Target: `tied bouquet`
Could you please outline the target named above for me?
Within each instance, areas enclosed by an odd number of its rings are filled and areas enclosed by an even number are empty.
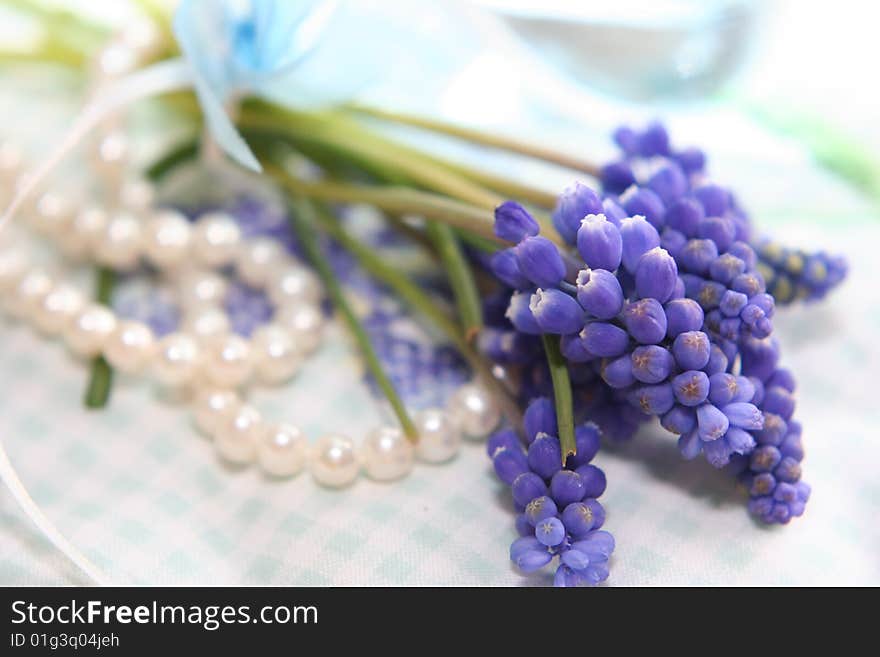
[[[242,465],[257,462],[270,476],[292,477],[306,468],[323,486],[348,487],[361,471],[378,482],[406,477],[416,461],[442,463],[455,457],[463,435],[483,439],[497,476],[511,491],[518,537],[510,546],[510,560],[526,574],[554,565],[556,586],[596,585],[607,580],[615,542],[606,527],[605,473],[591,462],[603,446],[632,439],[642,425],[653,420],[674,436],[683,459],[704,458],[744,489],[748,511],[762,522],[784,524],[804,514],[811,488],[802,479],[802,427],[795,417],[795,377],[783,365],[772,319],[787,304],[820,300],[846,278],[846,261],[836,255],[790,248],[764,235],[733,191],[712,178],[702,149],[675,145],[662,123],[619,128],[611,135],[620,152],[614,161],[596,163],[539,145],[540,135],[521,140],[353,102],[358,87],[381,78],[389,58],[422,37],[405,2],[378,7],[366,2],[183,1],[172,16],[144,1],[144,14],[118,33],[34,1],[11,4],[50,26],[31,50],[2,52],[3,61],[61,64],[88,78],[90,97],[63,139],[29,171],[12,144],[2,146],[4,225],[26,220],[42,238],[54,238],[65,257],[92,264],[98,281],[94,304],[73,288],[21,263],[20,248],[0,252],[0,285],[11,301],[9,311],[92,361],[85,404],[99,409],[109,402],[115,372],[154,373],[159,382],[191,399],[196,422],[225,460]],[[250,383],[284,385],[322,340],[326,312],[338,314],[355,340],[375,391],[387,401],[397,424],[376,429],[358,445],[345,436],[329,435],[312,442],[294,425],[269,423],[243,398]],[[561,194],[414,146],[380,128],[419,129],[563,167],[573,181]],[[120,118],[131,105],[153,98],[190,134],[133,175],[127,166],[129,145]],[[107,207],[78,207],[46,189],[57,167],[82,141],[90,142]],[[389,328],[396,317],[359,310],[358,299],[393,299],[444,346],[403,360]],[[155,200],[155,189],[195,165],[200,186],[240,187],[232,205]],[[1,471],[8,486],[49,538],[97,580],[102,574],[41,515],[7,461]],[[143,271],[165,277],[178,291],[173,299],[123,303],[118,280]],[[395,243],[426,256],[428,274],[416,275],[387,255]],[[366,238],[357,225],[367,206],[382,227]],[[357,62],[340,61],[338,43],[350,43],[358,35]],[[430,408],[413,409],[418,398],[430,398]]]

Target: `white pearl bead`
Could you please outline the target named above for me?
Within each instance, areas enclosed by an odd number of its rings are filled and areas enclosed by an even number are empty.
[[[107,224],[103,237],[98,244],[94,254],[100,263],[118,269],[132,269],[137,265],[143,250],[143,240],[141,222],[137,217],[126,212],[120,212],[113,215]]]
[[[214,443],[218,453],[225,459],[231,462],[241,464],[252,462],[256,453],[256,446],[262,439],[262,434],[267,430],[258,411],[250,405],[243,404],[233,411],[219,424]]]
[[[5,303],[6,310],[11,316],[19,319],[30,318],[34,316],[43,300],[49,293],[53,286],[53,281],[47,273],[38,269],[25,273],[11,293],[6,296]]]
[[[80,256],[96,249],[103,239],[106,232],[109,217],[105,210],[96,206],[91,206],[82,209],[74,216],[72,230],[60,243],[62,250],[71,255]]]
[[[263,286],[288,259],[282,246],[276,241],[270,238],[258,237],[241,243],[236,260],[236,270],[240,278],[246,283],[254,287]]]
[[[16,286],[27,272],[29,264],[27,258],[21,249],[17,248],[4,249],[0,254],[0,291],[4,292]]]
[[[414,461],[414,447],[397,427],[383,427],[370,432],[361,446],[361,457],[366,474],[371,478],[378,481],[389,481],[403,477],[411,471]]]
[[[139,178],[127,180],[121,185],[119,192],[119,201],[122,207],[136,214],[143,214],[152,208],[155,202],[156,191],[152,183],[147,180]]]
[[[251,347],[248,340],[237,335],[227,335],[214,337],[209,343],[203,366],[205,375],[210,382],[218,386],[228,388],[235,388],[245,383],[249,378],[253,370],[253,362],[251,356]]]
[[[210,337],[224,335],[230,332],[231,326],[229,318],[226,312],[221,308],[214,306],[203,306],[186,315],[182,328],[189,333],[193,334],[200,337]]]
[[[192,380],[199,370],[201,352],[197,341],[190,335],[176,332],[165,336],[159,341],[157,355],[154,364],[154,373],[159,382],[168,386],[177,386],[185,384]]]
[[[455,422],[466,436],[477,439],[486,437],[498,424],[501,418],[500,407],[491,395],[480,386],[473,384],[467,384],[460,387],[451,398],[447,410],[453,422]]]
[[[224,302],[228,289],[228,282],[223,276],[213,271],[199,270],[191,270],[182,274],[179,279],[177,289],[178,302],[186,310],[194,309],[208,305],[218,305]]]
[[[55,193],[47,192],[36,201],[36,211],[32,216],[31,222],[37,232],[43,235],[62,238],[66,237],[74,216],[75,210],[73,205],[67,198]]]
[[[181,213],[171,210],[165,210],[156,213],[147,223],[144,244],[144,250],[147,257],[154,265],[160,268],[173,268],[187,261],[191,242],[191,224]]]
[[[299,428],[288,424],[270,425],[263,434],[257,446],[257,456],[258,462],[264,471],[271,475],[279,477],[289,477],[297,474],[304,468],[308,454],[308,444],[305,436]]]
[[[301,354],[290,331],[275,324],[266,324],[256,329],[252,336],[252,348],[255,373],[262,382],[270,385],[282,383],[292,377],[299,368],[302,359]]]
[[[60,335],[70,323],[85,306],[86,300],[82,292],[76,287],[67,283],[60,283],[46,295],[34,317],[35,323],[38,329],[49,335]]]
[[[348,437],[340,435],[327,435],[316,441],[311,452],[309,465],[312,476],[319,484],[330,487],[343,487],[351,484],[357,478],[360,467],[358,456],[353,442]]]
[[[193,254],[197,261],[210,267],[218,267],[230,264],[234,259],[241,236],[241,232],[234,218],[224,213],[209,213],[200,217],[196,223],[193,235]]]
[[[241,403],[241,399],[231,390],[206,390],[199,394],[194,405],[194,419],[198,429],[208,436],[213,437],[219,429],[220,425]]]
[[[142,322],[126,320],[121,321],[105,343],[102,351],[109,364],[120,371],[127,373],[137,373],[143,370],[152,359],[156,346],[155,338],[151,329]]]
[[[98,354],[107,340],[119,324],[115,314],[105,306],[94,303],[89,303],[76,315],[68,326],[65,335],[65,340],[70,350],[81,356],[92,357]]]
[[[458,454],[461,443],[461,433],[458,427],[451,421],[442,409],[425,409],[414,416],[413,420],[418,432],[419,439],[416,445],[416,455],[423,461],[430,463],[441,463],[449,460]]]
[[[323,331],[324,321],[323,313],[317,306],[309,304],[290,307],[283,307],[278,310],[274,322],[290,331],[297,347],[303,353],[308,353],[315,349],[320,343]]]
[[[111,181],[117,181],[120,176],[129,156],[129,139],[123,130],[112,130],[98,139],[92,157],[92,165],[99,174]]]
[[[304,266],[293,264],[275,272],[268,281],[267,295],[278,306],[284,306],[293,303],[304,303],[315,304],[320,300],[321,294],[320,284],[316,276]]]

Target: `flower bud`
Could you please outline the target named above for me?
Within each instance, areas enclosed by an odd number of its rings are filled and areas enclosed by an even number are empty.
[[[709,378],[710,386],[708,400],[716,406],[723,406],[733,401],[734,396],[737,391],[737,377],[731,374],[723,372],[713,373]]]
[[[721,410],[728,418],[730,425],[744,429],[751,430],[758,430],[762,429],[764,421],[763,415],[759,409],[753,404],[745,402],[735,402],[723,406]]]
[[[524,508],[533,500],[547,495],[549,491],[543,479],[533,472],[526,472],[521,474],[515,479],[511,485],[511,490],[515,503]]]
[[[639,259],[644,253],[655,247],[659,246],[660,240],[658,231],[642,216],[627,217],[621,221],[620,229],[622,244],[622,262],[624,266],[630,273],[634,273]]]
[[[558,512],[558,507],[553,499],[546,495],[542,495],[534,498],[527,502],[525,507],[524,514],[531,525],[535,526],[543,520],[547,518],[555,516]]]
[[[635,382],[631,357],[628,353],[613,359],[604,359],[601,370],[601,378],[611,387],[617,389],[626,388]]]
[[[748,303],[748,298],[745,294],[731,290],[727,290],[723,295],[719,304],[719,308],[724,315],[728,317],[734,318],[738,317],[741,311],[745,308]]]
[[[667,336],[673,338],[684,332],[691,331],[696,331],[702,329],[704,318],[704,312],[697,302],[691,299],[683,298],[670,300],[664,307],[667,318]]]
[[[600,432],[598,426],[591,422],[586,422],[575,427],[575,436],[576,454],[567,456],[566,467],[571,468],[579,468],[589,463],[596,455],[600,446]]]
[[[699,436],[704,441],[715,441],[722,437],[726,432],[729,426],[729,421],[727,417],[720,409],[709,403],[704,403],[697,408],[697,421]]]
[[[511,449],[504,447],[500,447],[495,453],[493,457],[493,463],[496,474],[503,481],[509,485],[520,475],[528,471],[529,466],[525,455],[521,449]]]
[[[690,432],[696,425],[696,418],[694,410],[681,405],[676,405],[666,413],[661,419],[661,426],[673,433],[681,435]]]
[[[675,403],[674,395],[672,387],[669,383],[664,383],[655,385],[645,385],[639,386],[630,392],[628,398],[631,404],[640,409],[645,415],[662,415],[669,411]]]
[[[599,357],[611,358],[623,354],[627,349],[629,337],[626,331],[612,324],[601,322],[591,322],[586,325],[580,333],[580,337],[587,351]]]
[[[670,152],[670,142],[668,132],[661,122],[653,121],[637,136],[638,152],[641,157],[668,156]]]
[[[676,376],[672,380],[672,388],[676,399],[680,404],[690,407],[696,406],[703,403],[706,399],[708,395],[710,386],[709,379],[703,371],[691,370],[682,373]]]
[[[553,401],[546,397],[538,397],[530,402],[523,416],[523,425],[527,441],[531,443],[539,433],[544,433],[550,435],[556,435],[558,430],[556,414]]]
[[[713,241],[702,239],[691,239],[681,250],[678,257],[682,270],[688,273],[697,274],[702,276],[708,273],[710,266],[718,257],[718,247]]]
[[[710,276],[715,280],[721,283],[728,284],[737,276],[745,272],[746,268],[746,263],[739,258],[729,253],[724,253],[711,263],[709,269]]]
[[[577,245],[579,253],[588,267],[595,269],[603,269],[612,272],[616,270],[620,264],[622,253],[622,242],[619,229],[606,218],[604,214],[589,214],[583,218],[577,233]]]
[[[638,215],[642,216],[653,226],[658,230],[664,226],[665,205],[658,195],[649,189],[633,185],[621,195],[620,202],[630,217]]]
[[[672,353],[677,364],[683,369],[700,370],[708,363],[710,355],[710,342],[707,334],[701,331],[689,331],[678,335],[673,342]]]
[[[552,288],[544,290],[539,288],[531,297],[529,309],[537,322],[543,333],[563,335],[577,332],[583,327],[585,319],[585,312],[578,302],[572,297],[560,290]]]
[[[585,486],[585,498],[599,498],[604,492],[607,485],[607,480],[603,471],[595,465],[587,464],[577,468],[578,473],[584,482]]]
[[[688,181],[681,167],[674,161],[670,160],[656,171],[649,179],[646,186],[654,192],[664,204],[668,205],[676,201],[686,193],[688,189]]]
[[[690,198],[682,198],[673,203],[667,210],[665,218],[666,226],[680,232],[689,238],[696,237],[699,222],[704,216],[702,206],[697,200]]]
[[[667,379],[674,365],[674,360],[668,349],[659,345],[638,346],[631,354],[631,371],[634,378],[644,383],[659,383]]]
[[[730,207],[730,193],[724,188],[718,185],[712,184],[707,184],[699,187],[694,191],[694,195],[702,205],[706,216],[714,216],[719,217],[724,215]]]
[[[778,385],[768,385],[766,388],[762,407],[768,412],[776,413],[784,419],[789,420],[792,416],[795,406],[795,401],[792,393]]]
[[[574,471],[562,469],[555,473],[551,480],[550,486],[551,496],[559,507],[564,507],[572,503],[579,502],[584,498],[586,490],[585,483],[580,475]]]
[[[560,444],[558,438],[547,434],[541,433],[535,439],[528,448],[528,466],[536,473],[546,480],[551,478],[560,468],[562,464]]]
[[[608,193],[615,194],[620,194],[633,185],[636,181],[632,168],[627,162],[612,162],[601,167],[599,175],[603,190]]]
[[[506,201],[495,208],[494,234],[501,239],[517,244],[527,237],[539,235],[539,224],[524,207],[513,201]]]
[[[543,520],[536,525],[535,531],[535,535],[539,542],[548,547],[553,547],[559,545],[565,539],[565,529],[561,520],[555,517],[551,517]]]
[[[579,272],[576,281],[578,302],[592,316],[601,319],[610,319],[618,315],[622,309],[624,300],[622,288],[616,276],[607,270],[601,269],[584,269]]]
[[[607,220],[619,228],[622,220],[627,217],[626,211],[616,202],[609,198],[607,198],[602,201],[602,214],[605,214]]]
[[[683,233],[665,226],[662,232],[661,237],[661,242],[660,246],[665,249],[674,259],[688,241],[687,237]]]
[[[569,534],[575,539],[585,537],[595,526],[595,520],[591,507],[579,501],[565,507],[562,514],[562,521]]]
[[[512,295],[506,312],[505,316],[513,325],[516,330],[528,334],[538,335],[542,332],[529,307],[531,295],[527,292],[517,292]]]
[[[697,235],[701,238],[714,241],[720,253],[726,252],[735,240],[737,236],[737,230],[735,222],[727,217],[712,215],[708,215],[699,221]]]
[[[584,342],[579,334],[570,334],[568,335],[563,335],[560,340],[560,350],[564,358],[571,363],[584,363],[592,361],[596,359],[596,355],[588,351]]]
[[[557,287],[564,277],[566,272],[566,267],[562,257],[557,248],[550,240],[539,236],[526,238],[515,247],[519,268],[523,275],[539,287],[546,288]]]
[[[522,273],[519,267],[517,255],[514,248],[506,248],[498,251],[491,256],[490,261],[490,266],[495,276],[504,284],[515,289],[525,289],[531,286],[530,282]]]
[[[673,157],[687,174],[701,173],[705,165],[706,158],[704,153],[700,149],[693,147],[688,147],[674,154]]]
[[[623,312],[623,319],[629,333],[634,339],[642,344],[657,344],[664,338],[667,328],[666,314],[662,306],[656,299],[648,298],[625,304]]]
[[[570,244],[574,244],[583,218],[588,215],[602,213],[602,203],[598,195],[589,187],[580,182],[576,182],[571,186],[567,187],[560,196],[552,215],[553,225],[565,241]],[[633,175],[630,170],[629,175]]]
[[[666,250],[656,246],[642,255],[637,264],[635,273],[636,293],[641,298],[653,298],[663,304],[670,298],[677,280],[678,271],[675,261]]]

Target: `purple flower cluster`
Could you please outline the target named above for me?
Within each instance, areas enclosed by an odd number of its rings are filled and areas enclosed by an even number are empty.
[[[765,277],[767,289],[779,305],[796,301],[820,299],[845,279],[848,266],[843,258],[822,252],[812,253],[786,248],[774,241],[764,238],[756,239],[749,219],[731,190],[711,182],[706,171],[706,155],[697,148],[674,150],[664,125],[654,122],[641,131],[625,126],[615,130],[614,139],[621,153],[621,158],[602,167],[600,177],[604,192],[630,215],[641,214],[660,231],[662,245],[677,258],[676,251],[685,244],[685,239],[709,239],[716,243],[720,253],[726,252],[732,241],[746,242],[757,254],[757,262],[752,264]],[[692,256],[707,256],[698,249]]]
[[[749,510],[766,523],[784,523],[803,513],[810,487],[800,481],[803,454],[800,425],[792,418],[794,382],[789,372],[779,368],[779,346],[772,334],[776,299],[767,289],[760,259],[751,244],[751,225],[730,191],[703,181],[705,158],[696,151],[674,152],[662,127],[655,124],[642,133],[619,131],[617,137],[627,157],[602,171],[607,192],[603,197],[579,182],[563,192],[551,219],[563,244],[541,235],[538,222],[520,205],[508,201],[496,209],[496,234],[515,245],[494,254],[489,265],[506,289],[487,302],[487,332],[482,347],[495,360],[520,366],[523,398],[550,390],[538,335],[560,335],[560,348],[569,365],[577,418],[595,421],[607,437],[625,439],[633,435],[641,422],[655,417],[678,438],[679,449],[688,460],[702,454],[715,468],[730,467],[750,493]]]
[[[530,403],[524,415],[524,432],[528,441],[525,450],[515,432],[508,430],[499,431],[490,438],[487,449],[499,478],[510,486],[517,513],[516,526],[520,537],[513,542],[510,549],[510,558],[521,571],[529,573],[539,570],[558,557],[554,582],[555,586],[594,586],[604,581],[609,575],[608,561],[614,549],[613,536],[602,529],[605,519],[605,510],[597,499],[605,491],[606,481],[603,471],[590,463],[600,447],[599,427],[589,422],[576,427],[577,454],[567,458],[563,464],[554,405],[550,398],[540,397]]]
[[[780,304],[785,304],[798,300],[813,301],[822,299],[846,278],[848,269],[846,261],[842,256],[835,256],[822,251],[811,254],[801,250],[786,248],[774,241],[767,239],[757,243],[756,249],[760,259],[758,267],[767,282],[768,290]]]

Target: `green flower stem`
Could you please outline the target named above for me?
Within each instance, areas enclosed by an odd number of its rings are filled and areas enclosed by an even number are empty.
[[[505,245],[493,235],[493,214],[455,200],[406,187],[353,184],[327,181],[306,181],[288,176],[275,166],[266,165],[267,172],[271,171],[288,190],[295,194],[318,200],[348,203],[366,203],[388,212],[398,214],[416,214],[475,234],[481,237]]]
[[[518,407],[510,398],[507,392],[500,383],[492,374],[491,370],[475,349],[463,336],[459,326],[446,315],[437,305],[435,301],[418,286],[411,281],[405,273],[388,264],[378,255],[344,230],[335,217],[319,205],[317,218],[323,230],[356,258],[361,266],[371,275],[390,289],[413,310],[421,315],[453,344],[474,372],[475,376],[492,392],[501,405],[504,414],[513,427],[521,427],[521,415]]]
[[[464,255],[453,229],[446,225],[435,222],[427,222],[426,232],[433,243],[446,270],[458,309],[466,340],[471,343],[483,326],[482,305],[471,268]]]
[[[295,139],[299,136],[313,142],[319,142],[343,152],[369,161],[391,172],[395,172],[408,178],[420,185],[484,209],[492,210],[505,199],[446,169],[403,152],[390,149],[384,144],[378,143],[362,130],[354,130],[352,125],[333,120],[331,115],[302,112],[250,102],[242,106],[239,123],[246,127],[265,128],[286,132]]]
[[[545,334],[542,338],[549,366],[554,392],[555,405],[562,456],[563,466],[568,456],[576,454],[576,446],[574,432],[572,391],[566,362],[560,351],[559,337]]]
[[[590,161],[581,159],[546,147],[498,134],[487,133],[480,130],[460,126],[435,119],[394,112],[377,108],[360,105],[352,105],[348,108],[358,113],[400,124],[412,126],[458,138],[471,142],[539,159],[595,177],[599,176],[599,166]]]
[[[113,370],[104,357],[99,355],[93,359],[89,380],[84,397],[84,403],[86,407],[94,409],[103,408],[108,403],[113,381]],[[111,269],[100,267],[96,273],[96,302],[109,306],[115,282],[115,273]]]
[[[346,298],[339,281],[330,264],[321,250],[314,227],[314,209],[309,201],[294,198],[290,200],[292,207],[290,220],[304,249],[323,282],[331,299],[350,329],[375,380],[385,395],[398,419],[405,434],[410,441],[417,442],[418,432],[392,382],[385,372],[366,331]]]

